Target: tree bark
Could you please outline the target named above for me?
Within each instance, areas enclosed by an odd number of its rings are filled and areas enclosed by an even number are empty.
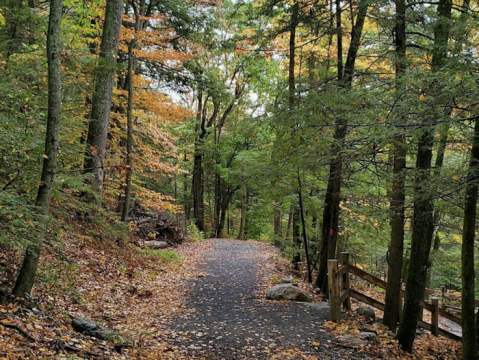
[[[104,176],[104,162],[106,154],[106,146],[110,115],[112,95],[115,77],[116,69],[118,45],[121,25],[121,19],[123,7],[123,0],[107,0],[105,19],[103,30],[99,62],[95,79],[95,85],[92,100],[92,106],[89,123],[84,163],[84,173],[92,172],[95,176],[95,181],[98,188],[102,188]]]
[[[203,176],[203,166],[202,168],[203,151],[201,147],[203,138],[203,132],[202,128],[204,127],[203,110],[203,94],[200,90],[198,94],[197,99],[198,106],[196,119],[196,133],[194,155],[194,160],[192,182],[193,212],[193,216],[195,220],[195,224],[199,231],[204,231],[204,199]]]
[[[124,199],[124,203],[122,207],[122,211],[121,220],[125,223],[128,215],[131,196],[132,180],[132,162],[133,140],[133,69],[134,65],[133,52],[134,45],[133,43],[128,46],[128,62],[127,89],[128,93],[127,116],[127,134],[126,157],[125,166],[126,164],[125,192]]]
[[[467,181],[465,193],[465,200],[463,230],[462,249],[462,266],[461,270],[462,282],[462,311],[461,315],[462,319],[462,331],[463,335],[462,340],[463,345],[462,350],[462,359],[467,360],[478,360],[478,344],[476,323],[474,297],[475,283],[474,256],[475,235],[478,191],[479,171],[479,120],[476,119]]]
[[[338,238],[340,205],[341,199],[341,180],[343,169],[343,160],[341,152],[343,143],[347,133],[347,125],[344,120],[338,118],[336,122],[334,136],[334,142],[331,149],[332,156],[323,212],[321,236],[321,244],[319,270],[315,283],[321,290],[322,294],[327,294],[327,283],[326,279],[328,258],[335,258],[336,248]],[[355,69],[355,63],[359,46],[368,6],[366,0],[361,0],[358,6],[358,12],[355,25],[353,26],[351,42],[346,61],[346,65],[343,71],[342,44],[341,1],[336,0],[336,22],[338,49],[338,83],[342,86],[350,87],[352,82]]]
[[[41,178],[41,183],[38,189],[35,205],[38,209],[41,223],[43,227],[39,236],[34,242],[28,245],[19,274],[13,289],[13,295],[23,298],[27,294],[29,294],[33,286],[34,282],[46,227],[54,181],[57,168],[57,156],[59,148],[59,133],[61,121],[61,56],[60,33],[62,13],[62,0],[51,0],[47,38],[48,84],[48,106],[47,125],[45,143],[45,150]]]
[[[143,28],[144,21],[143,19],[145,11],[145,0],[139,0],[139,8],[133,0],[130,2],[134,10],[135,18],[135,35],[128,47],[128,58],[127,81],[128,102],[127,107],[127,131],[126,154],[126,162],[125,160],[126,170],[124,204],[122,208],[122,221],[125,222],[127,218],[130,207],[132,188],[132,182],[133,166],[132,162],[133,152],[133,108],[134,86],[133,79],[136,60],[133,53],[137,43],[136,37],[138,32]]]
[[[281,203],[275,202],[274,201],[273,207],[273,220],[274,240],[274,244],[279,247],[281,246],[282,238],[282,219],[281,208],[280,209]]]
[[[246,211],[246,195],[247,194],[243,193],[241,199],[241,212],[240,225],[238,235],[238,239],[242,240],[244,236],[245,223]]]
[[[413,229],[411,243],[411,254],[409,266],[405,301],[402,318],[397,337],[401,348],[406,351],[412,352],[418,318],[422,311],[420,302],[424,295],[430,250],[434,233],[434,188],[431,183],[431,164],[435,130],[432,126],[425,125],[420,131],[416,162],[416,169],[418,173],[415,178],[414,191],[414,206]],[[438,18],[434,29],[435,37],[432,62],[432,71],[437,72],[446,64],[448,47],[449,32],[452,4],[450,0],[440,0],[437,8]],[[437,84],[432,86],[437,91]]]
[[[397,336],[399,343],[403,350],[411,352],[415,336],[418,318],[421,311],[420,302],[424,293],[427,270],[427,263],[429,256],[434,229],[433,218],[433,200],[429,194],[430,186],[430,172],[432,155],[433,137],[434,131],[430,128],[424,128],[418,142],[418,147],[416,165],[417,174],[415,179],[414,190],[414,205],[413,228],[411,243],[411,254],[406,285],[406,293],[402,319]]]
[[[393,162],[393,170],[392,189],[390,205],[391,229],[391,239],[388,254],[388,280],[386,288],[385,305],[383,322],[391,331],[395,332],[400,316],[401,288],[401,278],[403,263],[404,239],[405,207],[405,181],[406,151],[405,136],[402,129],[396,128],[397,133],[394,137]],[[397,93],[401,86],[399,83],[406,67],[406,4],[405,0],[396,0],[396,21],[395,25],[396,43],[396,65],[395,67],[397,84],[396,87]]]
[[[300,210],[302,226],[304,244],[307,269],[308,282],[312,284],[312,272],[309,255],[308,242],[306,226],[305,219],[303,203],[302,194],[302,190],[301,179],[299,173],[298,174],[298,193]]]

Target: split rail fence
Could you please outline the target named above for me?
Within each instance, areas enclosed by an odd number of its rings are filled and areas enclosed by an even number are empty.
[[[382,289],[386,289],[387,282],[349,263],[349,253],[342,252],[339,260],[328,260],[328,283],[330,307],[330,320],[336,322],[340,321],[341,311],[341,305],[344,309],[351,310],[351,297],[383,311],[385,306],[382,302],[361,293],[350,287],[350,273]],[[426,329],[436,336],[441,335],[457,341],[462,341],[461,337],[446,330],[439,327],[439,315],[457,324],[461,325],[461,318],[447,311],[445,303],[446,297],[445,288],[441,287],[441,303],[438,298],[434,298],[430,301],[421,301],[421,306],[431,312],[431,324],[424,321],[418,321],[418,326]],[[403,287],[401,283],[401,289],[400,314],[402,314],[403,298]],[[426,289],[426,295],[436,295],[438,294],[435,290]]]

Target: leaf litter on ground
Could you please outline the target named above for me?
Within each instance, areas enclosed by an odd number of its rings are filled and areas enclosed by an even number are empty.
[[[152,253],[139,251],[131,244],[121,248],[102,243],[79,234],[74,241],[69,236],[61,262],[53,249],[48,247],[41,261],[40,280],[36,286],[31,300],[14,302],[0,306],[0,359],[68,359],[72,355],[87,359],[192,359],[191,355],[184,349],[169,340],[173,337],[188,337],[192,334],[176,333],[167,326],[171,319],[190,310],[185,305],[184,300],[191,290],[188,282],[208,274],[197,272],[198,265],[203,262],[209,250],[209,242],[188,242],[174,249],[178,256],[178,261],[165,262]],[[402,352],[390,332],[378,323],[367,323],[367,320],[350,312],[349,318],[338,324],[328,322],[323,325],[324,331],[339,337],[346,333],[354,335],[366,327],[377,334],[381,344],[369,343],[362,348],[351,351],[351,356],[360,352],[374,359],[437,359],[452,360],[460,357],[461,344],[428,334],[422,334],[416,339],[414,356]],[[271,244],[254,242],[262,250],[255,253],[261,265],[260,289],[254,298],[265,303],[264,292],[282,278],[291,276],[291,265]],[[73,316],[87,317],[114,331],[114,336],[107,341],[97,339],[75,332],[70,324]],[[266,346],[260,351],[269,359],[314,359],[318,356],[303,352],[293,346],[280,348]],[[333,351],[334,344],[311,342],[311,348],[330,347]],[[301,288],[312,293],[313,288],[299,279],[295,279]],[[342,358],[348,359],[348,352],[342,352]],[[320,301],[321,297],[315,294],[315,301]]]

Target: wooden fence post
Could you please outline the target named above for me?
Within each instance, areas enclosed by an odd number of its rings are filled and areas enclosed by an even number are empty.
[[[439,332],[439,323],[438,319],[439,311],[438,299],[434,297],[431,301],[433,307],[433,311],[431,313],[431,331],[434,336],[438,336]]]
[[[342,277],[340,295],[340,297],[344,290],[345,291],[347,292],[347,296],[344,300],[342,304],[344,309],[351,310],[350,289],[349,263],[349,253],[345,252],[342,252],[340,256],[340,261],[341,265],[346,267],[345,273]]]
[[[440,307],[443,309],[445,309],[446,291],[446,287],[445,286],[441,286],[441,300]]]
[[[330,320],[334,322],[340,322],[340,292],[338,274],[338,260],[328,260],[328,284],[329,294],[330,316]]]

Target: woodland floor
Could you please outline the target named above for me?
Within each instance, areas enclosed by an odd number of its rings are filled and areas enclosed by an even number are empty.
[[[291,275],[291,263],[280,256],[273,246],[262,242],[212,239],[201,242],[189,242],[166,252],[146,252],[131,244],[123,248],[116,248],[105,242],[99,242],[87,236],[70,236],[64,235],[61,254],[50,246],[45,249],[33,298],[26,302],[12,302],[7,305],[0,305],[0,360],[39,359],[71,360],[76,359],[185,359],[226,360],[239,359],[324,360],[335,359],[438,359],[451,360],[460,358],[460,344],[424,333],[416,338],[414,356],[400,352],[392,335],[379,323],[373,323],[350,312],[340,324],[327,322],[328,312],[303,303],[270,301],[265,299],[266,289],[275,284],[283,277]],[[115,331],[117,335],[108,341],[103,341],[75,332],[70,324],[72,315],[90,318]],[[337,337],[346,334],[354,335],[366,329],[377,333],[380,344],[370,343],[357,349],[338,345]],[[0,262],[7,263],[15,254],[0,253]],[[312,293],[312,286],[295,278],[301,288]],[[315,302],[321,302],[321,298],[314,294]]]

